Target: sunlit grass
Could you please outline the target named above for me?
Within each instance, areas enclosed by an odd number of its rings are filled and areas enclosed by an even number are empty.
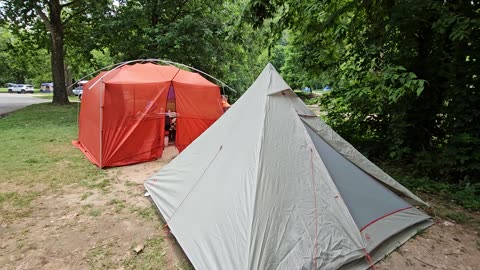
[[[70,143],[77,138],[77,105],[57,106],[50,104],[35,104],[8,115],[0,119],[0,185],[23,186],[20,190],[36,191],[35,186],[45,186],[50,189],[54,189],[71,184],[76,184],[90,188],[104,188],[108,183],[104,172],[89,162],[82,153]],[[14,196],[9,193],[1,193],[2,198],[0,204],[15,204],[18,196]],[[28,208],[28,203],[19,206]],[[33,198],[41,194],[33,193]],[[9,192],[7,189],[0,192]]]

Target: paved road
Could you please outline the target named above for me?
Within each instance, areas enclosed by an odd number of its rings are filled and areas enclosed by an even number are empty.
[[[5,93],[0,93],[0,115],[1,115],[20,109],[32,104],[42,103],[47,102],[51,102],[47,99],[43,99],[35,97],[31,94],[27,94]]]

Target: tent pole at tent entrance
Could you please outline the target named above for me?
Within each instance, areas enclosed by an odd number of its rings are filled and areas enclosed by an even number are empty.
[[[99,134],[100,140],[100,155],[99,159],[100,169],[102,168],[102,155],[103,157],[102,148],[103,150],[102,144],[103,130],[102,132],[103,122],[103,110],[102,105],[103,97],[105,90],[105,84],[103,84],[101,88],[99,108],[99,112],[100,122],[99,120],[100,126]]]

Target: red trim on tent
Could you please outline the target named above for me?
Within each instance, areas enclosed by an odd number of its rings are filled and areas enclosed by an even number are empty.
[[[360,233],[361,232],[371,225],[382,219],[399,212],[409,209],[413,208],[413,206],[408,206],[410,207],[404,207],[406,208],[399,209],[390,213],[388,213],[370,222],[360,229]]]

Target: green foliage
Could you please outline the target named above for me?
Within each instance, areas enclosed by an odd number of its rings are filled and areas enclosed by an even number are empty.
[[[464,212],[454,211],[449,211],[445,213],[445,216],[455,221],[460,224],[462,224],[467,223],[470,219]]]
[[[320,96],[316,94],[310,92],[296,91],[295,92],[296,94],[302,101],[308,105],[311,105],[318,104],[320,100]]]
[[[287,80],[295,87],[319,82],[333,86],[333,91],[321,98],[322,107],[326,109],[328,123],[351,143],[369,156],[415,165],[414,169],[418,174],[455,183],[478,183],[480,172],[480,121],[476,121],[480,115],[480,86],[478,77],[480,72],[480,46],[477,41],[480,37],[480,3],[476,1],[446,2],[429,0],[411,1],[405,0],[387,1],[266,1],[250,0],[245,18],[257,26],[275,19],[280,24],[279,30],[287,40],[283,50],[273,50],[281,54],[283,65],[280,69]],[[277,44],[284,44],[283,39]]]
[[[170,60],[192,66],[210,74],[222,80],[238,92],[223,89],[233,103],[252,82],[268,60],[269,56],[266,44],[271,44],[276,38],[272,31],[255,29],[241,20],[247,1],[208,1],[138,0],[118,1],[104,0],[100,1],[80,0],[62,8],[61,18],[64,35],[65,66],[68,85],[97,70],[119,62],[142,58],[157,58]],[[48,13],[50,6],[45,6],[47,2],[59,2],[55,1],[11,1],[3,7],[5,18],[4,24],[9,30],[8,34],[21,41],[23,50],[16,53],[22,55],[26,52],[30,54],[36,53],[47,59],[41,61],[45,66],[40,68],[32,58],[16,58],[13,51],[8,51],[5,56],[25,63],[16,68],[12,65],[3,66],[5,78],[0,77],[0,82],[32,80],[37,84],[44,81],[51,81],[50,58],[47,54],[52,51],[47,24],[38,17],[34,5],[39,5],[43,11]],[[29,70],[38,72],[30,75]],[[20,75],[8,75],[16,72]],[[17,52],[21,47],[15,46]],[[0,52],[0,60],[4,58]],[[273,22],[270,28],[275,28]]]
[[[479,183],[473,184],[468,183],[463,186],[464,187],[461,186],[457,189],[456,190],[453,196],[453,197],[456,201],[460,202],[461,205],[468,209],[476,210],[480,210],[480,185]]]
[[[480,210],[480,183],[472,184],[468,182],[460,183],[452,183],[444,181],[435,181],[427,177],[417,177],[418,173],[411,169],[412,166],[401,169],[398,163],[393,164],[383,164],[387,169],[388,172],[403,185],[412,191],[417,192],[441,195],[450,201],[453,201],[467,209],[476,211]]]
[[[224,81],[239,92],[235,93],[225,89],[226,93],[234,98],[240,95],[253,80],[256,73],[262,68],[265,63],[257,65],[257,58],[251,56],[261,54],[261,47],[257,45],[261,37],[250,26],[239,23],[244,1],[182,1],[160,0],[133,0],[121,2],[103,19],[95,23],[96,27],[90,33],[108,52],[115,61],[122,61],[146,58],[156,58],[174,61],[194,67],[210,74]],[[118,29],[129,29],[126,32]]]
[[[9,32],[7,28],[0,26],[0,60],[2,64],[0,67],[0,84],[3,85],[6,83],[29,83],[34,85],[34,87],[39,88],[41,82],[50,81],[51,79],[50,64],[50,57],[46,49],[39,48],[38,46],[33,46]]]

